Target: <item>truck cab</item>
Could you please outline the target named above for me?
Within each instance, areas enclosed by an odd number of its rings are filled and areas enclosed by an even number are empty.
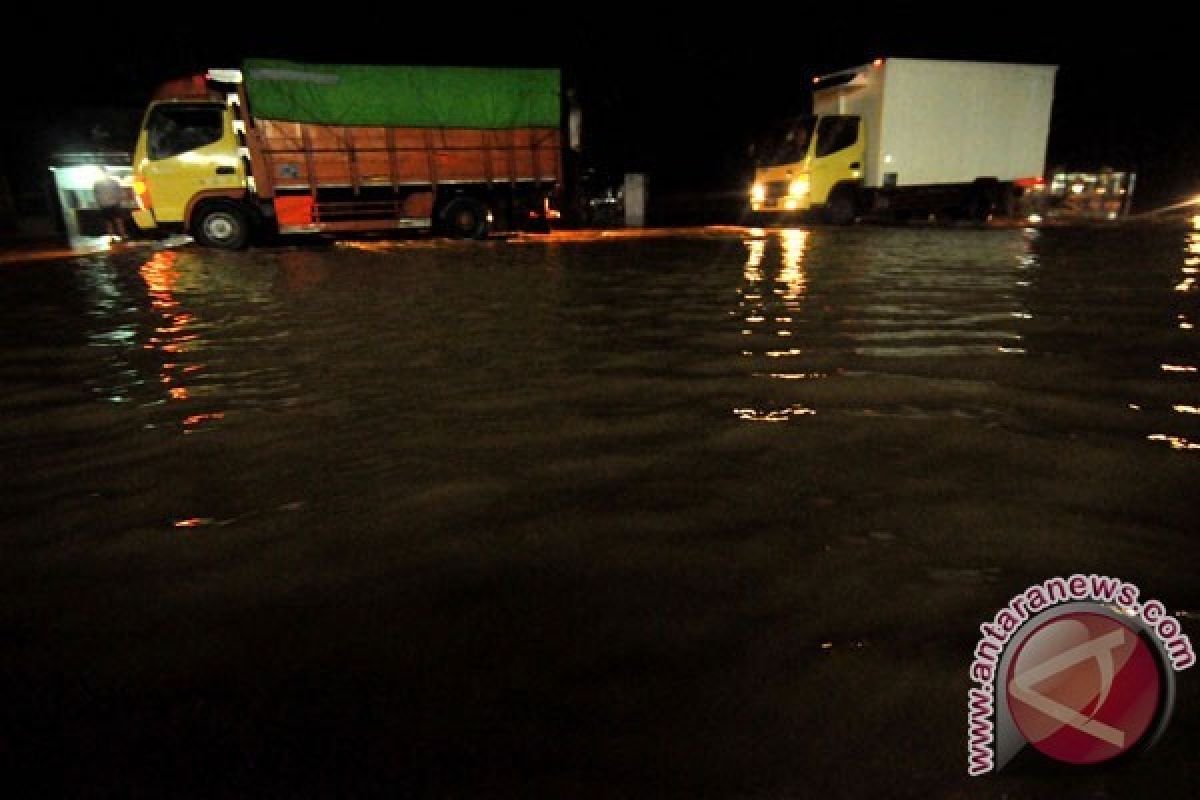
[[[136,224],[144,231],[189,231],[203,241],[236,246],[248,237],[247,219],[237,204],[246,196],[247,176],[233,110],[225,97],[207,89],[203,75],[166,84],[158,92],[145,113],[134,152],[134,188],[139,208],[133,213]],[[219,213],[223,205],[240,209],[235,213]]]
[[[845,211],[840,205],[839,193],[861,184],[867,133],[858,115],[829,114],[793,118],[776,127],[755,148],[756,167],[754,183],[751,189],[751,211],[762,214],[783,214],[823,209],[832,216]]]

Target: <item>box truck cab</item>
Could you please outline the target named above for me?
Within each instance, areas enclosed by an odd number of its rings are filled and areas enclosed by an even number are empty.
[[[755,180],[750,192],[750,210],[766,217],[820,210],[830,222],[849,223],[862,214],[885,211],[930,212],[953,210],[981,219],[1005,206],[1014,187],[1043,175],[1056,66],[898,59],[882,60],[814,79],[813,115],[787,119],[755,146]]]
[[[249,59],[242,69],[211,70],[205,75],[165,84],[155,95],[144,116],[134,156],[135,221],[142,230],[186,230],[204,245],[233,249],[244,246],[255,230],[266,229],[283,234],[433,229],[460,237],[482,237],[492,230],[545,229],[558,215],[555,205],[562,178],[559,74],[557,70],[327,65]]]
[[[831,197],[836,204],[838,191],[844,191],[861,179],[866,137],[860,116],[831,114],[822,116],[805,116],[787,120],[768,135],[756,149],[758,164],[752,198],[754,210],[762,212],[793,212],[829,207]]]

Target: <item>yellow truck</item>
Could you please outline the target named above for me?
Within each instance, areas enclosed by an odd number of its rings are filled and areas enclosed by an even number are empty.
[[[848,224],[863,215],[953,213],[981,220],[1008,207],[1019,187],[1041,179],[1044,169],[1056,70],[1054,66],[892,58],[814,78],[813,115],[787,119],[755,146],[755,176],[749,199],[751,212],[767,220],[804,212],[818,212],[834,224]]]
[[[458,237],[482,237],[492,230],[543,229],[559,214],[555,207],[563,172],[560,139],[560,80],[558,70],[320,65],[249,59],[241,69],[224,69],[165,84],[157,92],[145,113],[134,154],[135,223],[144,231],[187,231],[203,245],[229,249],[244,247],[255,232],[328,233],[429,228]]]

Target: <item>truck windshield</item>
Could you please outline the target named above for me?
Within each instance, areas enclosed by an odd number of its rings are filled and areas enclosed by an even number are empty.
[[[755,146],[754,155],[757,166],[770,166],[798,162],[806,156],[816,121],[815,117],[806,116],[791,119],[774,127]]]
[[[147,136],[147,153],[149,158],[157,160],[180,154],[219,141],[224,131],[222,107],[218,105],[195,105],[171,104],[158,106],[151,114],[146,124]]]

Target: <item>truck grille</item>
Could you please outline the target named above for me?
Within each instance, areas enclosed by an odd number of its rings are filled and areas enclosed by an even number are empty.
[[[788,196],[789,181],[770,181],[765,184],[765,199],[769,201],[775,201],[780,200]]]

